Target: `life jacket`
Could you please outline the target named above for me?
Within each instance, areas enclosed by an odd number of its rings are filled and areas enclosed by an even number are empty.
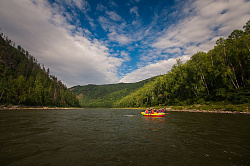
[[[152,110],[151,113],[154,114],[154,110]]]
[[[145,113],[148,114],[148,110],[146,110]]]

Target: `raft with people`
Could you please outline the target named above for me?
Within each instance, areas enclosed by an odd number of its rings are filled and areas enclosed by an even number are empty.
[[[164,109],[155,111],[156,110],[150,109],[152,110],[147,110],[143,112],[141,112],[141,116],[145,116],[156,117],[163,117],[167,114],[165,112],[164,114]]]

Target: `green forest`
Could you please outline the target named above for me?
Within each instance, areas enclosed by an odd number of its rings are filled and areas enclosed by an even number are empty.
[[[213,49],[206,53],[204,52],[199,52],[192,56],[191,59],[184,64],[179,60],[166,75],[156,77],[154,81],[148,83],[134,92],[118,101],[113,105],[116,107],[138,107],[161,106],[181,105],[204,104],[211,102],[223,102],[237,104],[250,103],[250,24],[249,20],[243,28],[245,30],[235,30],[229,35],[227,39],[221,38],[217,40],[216,45]]]
[[[92,108],[99,107],[104,107],[109,108],[114,107],[114,103],[119,100],[133,92],[137,89],[141,87],[148,82],[154,80],[154,77],[152,78],[135,83],[122,83],[116,84],[98,85],[94,85],[90,84],[85,86],[80,86],[80,85],[70,88],[70,90],[78,96],[80,103],[81,107],[88,107]]]
[[[70,107],[80,107],[79,102],[75,94],[68,90],[66,86],[59,80],[55,76],[51,75],[49,69],[45,70],[44,65],[41,66],[33,56],[29,52],[25,50],[19,45],[15,49],[15,43],[6,37],[1,32],[0,43],[0,105],[14,105],[37,106],[47,106]]]
[[[246,104],[250,103],[250,36],[249,32],[250,26],[249,20],[244,27],[244,31],[240,30],[235,30],[229,35],[227,39],[221,38],[216,42],[216,46],[208,52],[199,52],[192,56],[191,59],[184,64],[178,59],[177,62],[167,74],[155,77],[145,82],[141,82],[132,84],[98,85],[75,86],[71,89],[78,97],[82,106],[87,107],[115,107],[119,108],[128,107],[145,107],[168,106],[180,106],[215,103],[221,103],[237,105],[238,104]]]

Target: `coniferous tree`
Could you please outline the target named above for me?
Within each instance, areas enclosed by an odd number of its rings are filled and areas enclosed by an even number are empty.
[[[36,106],[66,106],[64,107],[72,106],[76,107],[80,106],[78,100],[75,95],[70,92],[65,85],[54,76],[50,75],[49,69],[46,70],[44,66],[37,63],[37,60],[19,45],[15,48],[11,45],[14,45],[12,41],[6,37],[4,40],[3,34],[1,34],[0,41],[0,100],[0,104],[16,104]]]

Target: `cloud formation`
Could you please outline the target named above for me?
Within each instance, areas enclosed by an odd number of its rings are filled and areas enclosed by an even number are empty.
[[[159,75],[162,75],[167,73],[171,69],[174,64],[176,64],[176,59],[181,59],[182,62],[186,62],[189,58],[188,56],[181,56],[183,57],[171,58],[167,60],[163,60],[156,63],[153,63],[143,67],[139,68],[139,69],[132,72],[123,77],[120,81],[121,82],[128,83],[132,82],[136,82],[149,78]]]
[[[207,51],[213,48],[218,37],[226,37],[235,29],[242,29],[242,26],[250,19],[249,5],[250,7],[250,1],[244,0],[191,0],[185,1],[177,0],[170,4],[169,1],[153,0],[144,1],[136,0],[131,0],[127,2],[112,0],[101,2],[86,0],[56,0],[52,2],[47,0],[1,0],[0,11],[0,19],[2,32],[9,36],[17,45],[19,44],[26,49],[42,63],[55,75],[69,87],[74,85],[101,84],[123,82],[134,82],[158,75],[167,73],[176,62],[175,58],[180,58],[185,62],[194,54],[198,51]]]
[[[158,38],[155,43],[152,44],[152,48],[153,47],[164,50],[168,49],[169,51],[174,50],[178,48],[182,48],[182,54],[192,55],[198,51],[208,51],[208,49],[211,49],[214,44],[213,42],[220,37],[226,37],[235,29],[242,28],[238,26],[243,26],[250,17],[249,10],[250,2],[245,2],[244,0],[240,0],[236,1],[232,0],[227,1],[223,0],[208,0],[206,1],[195,1],[185,8],[186,15],[190,15],[176,24],[171,26],[163,31],[163,35]],[[194,49],[190,50],[189,48],[191,45]],[[204,45],[208,45],[209,42],[209,47]]]
[[[120,21],[121,20],[121,16],[119,16],[116,12],[112,11],[106,11],[105,13],[114,21]]]
[[[194,0],[185,2],[183,5],[182,11],[178,10],[178,11],[183,13],[178,13],[181,17],[178,22],[167,27],[161,31],[157,32],[158,36],[151,44],[151,51],[147,51],[141,55],[141,61],[138,69],[129,73],[120,80],[122,82],[132,82],[139,81],[150,76],[159,75],[166,72],[171,69],[174,61],[171,57],[183,59],[183,63],[191,57],[191,56],[199,51],[208,51],[212,49],[216,42],[221,37],[226,38],[234,29],[242,29],[242,26],[250,19],[249,5],[250,7],[250,1],[238,0],[208,0],[204,1]],[[158,57],[163,57],[165,54],[166,60],[157,61]],[[173,17],[173,13],[168,13],[164,16]],[[152,60],[157,60],[153,63],[152,65]]]
[[[139,17],[138,11],[138,7],[134,6],[136,7],[134,7],[130,9],[130,13],[133,13],[137,16],[135,17]]]
[[[75,33],[73,36],[70,31],[75,28],[70,24],[67,23],[66,19],[59,14],[54,12],[48,3],[41,1],[37,1],[34,3],[28,0],[21,1],[17,0],[13,4],[13,1],[5,0],[1,2],[0,13],[0,20],[2,28],[9,36],[13,40],[29,51],[33,55],[38,58],[38,61],[42,63],[47,67],[49,67],[51,72],[64,82],[69,87],[73,85],[95,83],[93,84],[113,83],[118,82],[118,76],[117,69],[122,63],[123,59],[114,57],[109,54],[109,50],[103,42],[96,40],[98,39],[90,40],[83,36],[81,32]],[[82,7],[80,4],[76,3],[78,7]]]

